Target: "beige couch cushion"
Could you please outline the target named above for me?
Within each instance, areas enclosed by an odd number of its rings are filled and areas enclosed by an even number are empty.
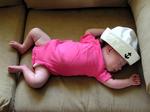
[[[139,39],[140,48],[141,52],[143,72],[145,80],[146,85],[146,89],[149,94],[150,94],[150,55],[149,51],[150,47],[150,12],[149,14],[150,8],[150,0],[130,0],[129,2],[131,6],[134,16],[137,27],[137,31]]]
[[[98,6],[103,7],[122,7],[127,6],[127,0],[25,0],[25,2],[29,8],[44,9],[55,9],[59,8],[57,9],[66,8],[77,8],[92,7],[100,7]]]
[[[0,7],[9,6],[22,4],[23,2],[23,0],[0,0]]]
[[[19,59],[17,53],[16,54],[15,50],[11,49],[8,44],[10,40],[15,40],[19,41],[21,38],[23,33],[24,23],[23,25],[25,13],[24,7],[20,6],[15,6],[17,7],[5,8],[0,8],[0,111],[4,111],[8,112],[8,110],[11,105],[11,101],[13,101],[13,98],[16,86],[16,80],[15,75],[11,74],[12,75],[8,74],[8,72],[7,68],[9,65],[18,64]]]
[[[48,111],[49,112],[54,112],[58,111],[59,112],[63,111],[70,112],[83,112],[87,111],[92,112],[116,112],[120,111],[131,112],[135,111],[136,112],[146,112],[150,111],[150,107],[149,106],[150,102],[150,98],[145,92],[144,84],[139,87],[131,87],[126,89],[120,90],[113,90],[106,87],[101,84],[93,78],[81,77],[56,77],[52,76],[45,86],[40,89],[33,89],[28,86],[25,82],[22,76],[16,90],[15,101],[15,110],[18,112],[34,112],[39,111],[44,112]],[[79,40],[79,37],[83,34],[86,29],[94,27],[100,28],[98,27],[104,28],[108,26],[113,27],[119,25],[127,26],[135,28],[134,20],[129,9],[123,8],[103,8],[101,9],[91,9],[69,10],[70,11],[64,10],[48,11],[32,10],[28,13],[26,28],[26,34],[34,27],[38,27],[42,29],[49,34],[50,38],[55,38]],[[137,70],[142,66],[138,63],[131,67],[126,66],[122,72],[115,75],[123,77],[128,77],[132,73],[138,72]],[[21,64],[28,64],[31,68],[31,51],[30,51],[22,57]]]

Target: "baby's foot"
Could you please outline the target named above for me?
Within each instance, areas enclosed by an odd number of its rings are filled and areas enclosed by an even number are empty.
[[[25,53],[24,52],[23,47],[22,49],[22,44],[19,43],[15,41],[10,41],[9,45],[13,48],[14,48],[21,54]]]
[[[14,66],[8,66],[8,69],[9,73],[17,73],[22,72],[22,66],[18,66],[12,65]]]

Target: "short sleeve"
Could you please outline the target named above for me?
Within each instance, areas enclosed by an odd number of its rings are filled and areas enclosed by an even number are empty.
[[[112,76],[110,73],[105,70],[105,71],[97,76],[96,79],[101,82],[105,82],[113,77]]]
[[[86,33],[82,36],[80,38],[80,42],[87,43],[92,42],[96,42],[98,40],[96,40],[94,35],[92,33],[88,32],[89,33]]]

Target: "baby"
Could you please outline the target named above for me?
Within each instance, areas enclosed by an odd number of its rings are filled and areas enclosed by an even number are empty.
[[[138,61],[140,58],[136,51],[137,47],[137,39],[135,34],[132,29],[125,27],[121,27],[119,26],[112,29],[106,28],[108,29],[88,29],[85,33],[81,38],[79,42],[71,41],[73,40],[68,40],[50,39],[48,35],[38,28],[33,28],[28,34],[23,44],[21,44],[15,41],[12,41],[9,43],[11,47],[15,48],[20,54],[24,54],[32,45],[35,45],[32,51],[32,59],[33,69],[28,68],[26,65],[15,65],[7,67],[10,73],[15,73],[22,72],[24,76],[25,80],[31,87],[35,88],[39,88],[43,86],[46,82],[50,76],[50,74],[56,75],[71,76],[78,76],[85,75],[89,77],[94,77],[104,85],[111,88],[116,89],[120,89],[132,86],[140,85],[141,83],[140,78],[138,74],[132,74],[129,78],[125,79],[113,79],[111,72],[116,72],[122,69],[123,66],[127,64],[131,65]],[[105,41],[107,44],[102,47],[102,41]]]

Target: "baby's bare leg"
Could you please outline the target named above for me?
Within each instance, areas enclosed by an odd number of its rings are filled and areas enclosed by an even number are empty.
[[[35,88],[39,88],[43,86],[47,81],[50,75],[48,71],[45,67],[41,66],[39,66],[35,67],[35,71],[33,71],[30,69],[25,65],[22,65],[18,66],[9,66],[8,69],[9,72],[12,73],[22,72],[26,81],[31,87]]]
[[[50,39],[48,35],[40,29],[38,28],[33,28],[28,34],[26,37],[25,42],[24,40],[23,44],[21,44],[15,41],[11,41],[10,44],[13,48],[17,49],[21,54],[25,53],[31,46],[36,45],[37,46],[42,45],[49,41]]]

